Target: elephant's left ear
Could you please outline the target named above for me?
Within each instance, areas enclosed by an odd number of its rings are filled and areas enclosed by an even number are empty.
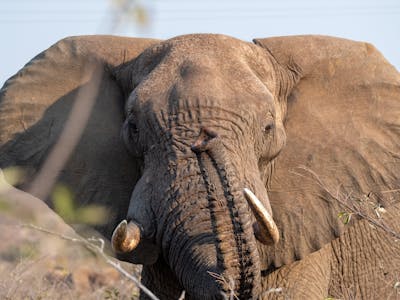
[[[350,201],[349,205],[366,205],[363,209],[373,214],[374,208],[382,206],[389,210],[393,202],[399,201],[400,127],[400,74],[371,44],[326,36],[309,36],[276,37],[255,40],[256,44],[265,49],[265,53],[275,64],[275,69],[281,76],[276,77],[283,79],[277,86],[283,86],[287,96],[284,100],[287,107],[285,127],[287,135],[287,144],[275,161],[275,170],[269,191],[274,218],[281,233],[281,241],[271,253],[271,262],[278,266],[301,258],[337,237],[357,219],[354,215],[349,224],[345,225],[352,214],[351,210],[340,202]]]
[[[85,102],[92,102],[93,106],[81,137],[62,169],[58,180],[69,187],[75,196],[77,202],[82,205],[95,204],[105,206],[110,213],[102,230],[109,238],[118,221],[125,217],[130,195],[138,176],[138,167],[126,151],[120,139],[120,130],[124,117],[124,101],[123,92],[114,78],[113,69],[136,58],[145,49],[158,42],[157,40],[136,38],[127,38],[111,36],[81,36],[66,38],[58,42],[34,58],[14,76],[7,81],[0,91],[0,168],[18,166],[30,172],[23,187],[32,191],[32,181],[36,183],[33,189],[33,194],[42,198],[43,186],[48,178],[52,179],[52,166],[42,182],[37,183],[37,174],[42,168],[65,126],[73,106],[75,111],[75,118],[69,125],[80,126],[80,120],[90,105],[86,107]],[[59,157],[54,160],[56,166],[64,157],[65,145],[59,144]],[[69,133],[64,135],[64,142],[73,137]],[[76,102],[84,104],[76,106]]]

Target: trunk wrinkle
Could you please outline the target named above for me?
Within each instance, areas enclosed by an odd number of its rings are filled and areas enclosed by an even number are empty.
[[[215,208],[214,204],[217,200],[214,196],[216,192],[215,185],[211,181],[207,170],[204,164],[203,157],[208,155],[204,153],[196,153],[199,165],[206,187],[207,191],[207,198],[209,205],[212,228],[214,234],[218,237],[217,225],[217,221],[214,209]],[[226,265],[222,254],[222,250],[220,247],[220,242],[216,240],[217,254],[217,269],[222,270],[226,270]],[[228,292],[225,287],[222,287],[225,293]]]
[[[225,274],[219,274],[231,277],[225,279],[229,282],[233,280],[235,284],[235,290],[240,298],[252,298],[253,296],[254,282],[258,278],[254,272],[254,263],[251,253],[256,249],[251,249],[251,245],[247,240],[245,232],[245,228],[248,223],[244,215],[239,212],[243,203],[234,197],[231,183],[228,179],[227,172],[223,165],[218,163],[210,151],[207,151],[196,154],[204,181],[206,186],[212,225],[214,234],[217,237],[218,269],[224,270]],[[219,193],[215,182],[219,181],[220,188],[223,196]],[[222,286],[225,292],[229,292],[230,287]],[[230,222],[225,222],[229,218]]]

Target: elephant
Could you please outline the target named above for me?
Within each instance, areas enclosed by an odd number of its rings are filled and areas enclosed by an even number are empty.
[[[38,55],[6,82],[0,92],[0,167],[21,166],[29,174],[19,187],[41,198],[51,206],[50,198],[39,189],[32,189],[32,183],[60,136],[74,103],[85,99],[76,95],[93,83],[97,88],[89,119],[76,146],[57,178],[71,188],[80,206],[100,203],[108,208],[108,221],[95,228],[110,240],[118,258],[143,266],[141,281],[161,299],[178,299],[184,290],[188,299],[222,299],[230,296],[239,299],[322,299],[327,297],[376,299],[397,297],[400,284],[400,209],[400,74],[371,44],[329,36],[313,35],[261,38],[248,42],[220,34],[190,34],[163,40],[109,36],[81,36],[65,38]]]

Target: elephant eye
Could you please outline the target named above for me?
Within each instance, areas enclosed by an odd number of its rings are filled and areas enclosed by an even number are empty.
[[[133,120],[129,120],[128,124],[129,126],[130,132],[136,134],[139,132],[139,131],[136,124]]]
[[[263,131],[267,133],[268,132],[272,130],[272,128],[273,130],[275,126],[273,122],[268,123],[266,126],[265,126]]]

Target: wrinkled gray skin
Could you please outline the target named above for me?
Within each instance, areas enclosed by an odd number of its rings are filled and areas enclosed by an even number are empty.
[[[394,287],[400,266],[399,243],[389,234],[354,217],[345,227],[337,216],[348,208],[339,205],[335,197],[352,201],[367,199],[365,205],[386,207],[385,222],[393,229],[399,231],[400,145],[400,75],[371,45],[331,37],[305,36],[262,39],[249,43],[221,35],[187,35],[164,41],[98,36],[65,39],[34,59],[4,85],[0,95],[0,168],[16,165],[27,167],[33,175],[39,169],[59,134],[77,91],[92,78],[90,74],[81,79],[87,61],[103,66],[104,72],[93,113],[81,140],[60,176],[60,180],[72,186],[81,205],[100,203],[110,208],[110,222],[98,229],[110,238],[114,228],[123,218],[139,224],[142,233],[140,243],[133,251],[118,254],[122,260],[143,264],[142,281],[162,299],[177,299],[184,289],[188,299],[219,299],[232,288],[240,299],[284,297],[294,298],[357,297],[369,299],[395,295]],[[242,194],[245,187],[250,188],[273,216],[280,233],[280,241],[274,245],[260,244],[255,236],[255,218]],[[129,155],[119,139],[120,127]],[[282,288],[281,292],[273,292],[270,288]]]

